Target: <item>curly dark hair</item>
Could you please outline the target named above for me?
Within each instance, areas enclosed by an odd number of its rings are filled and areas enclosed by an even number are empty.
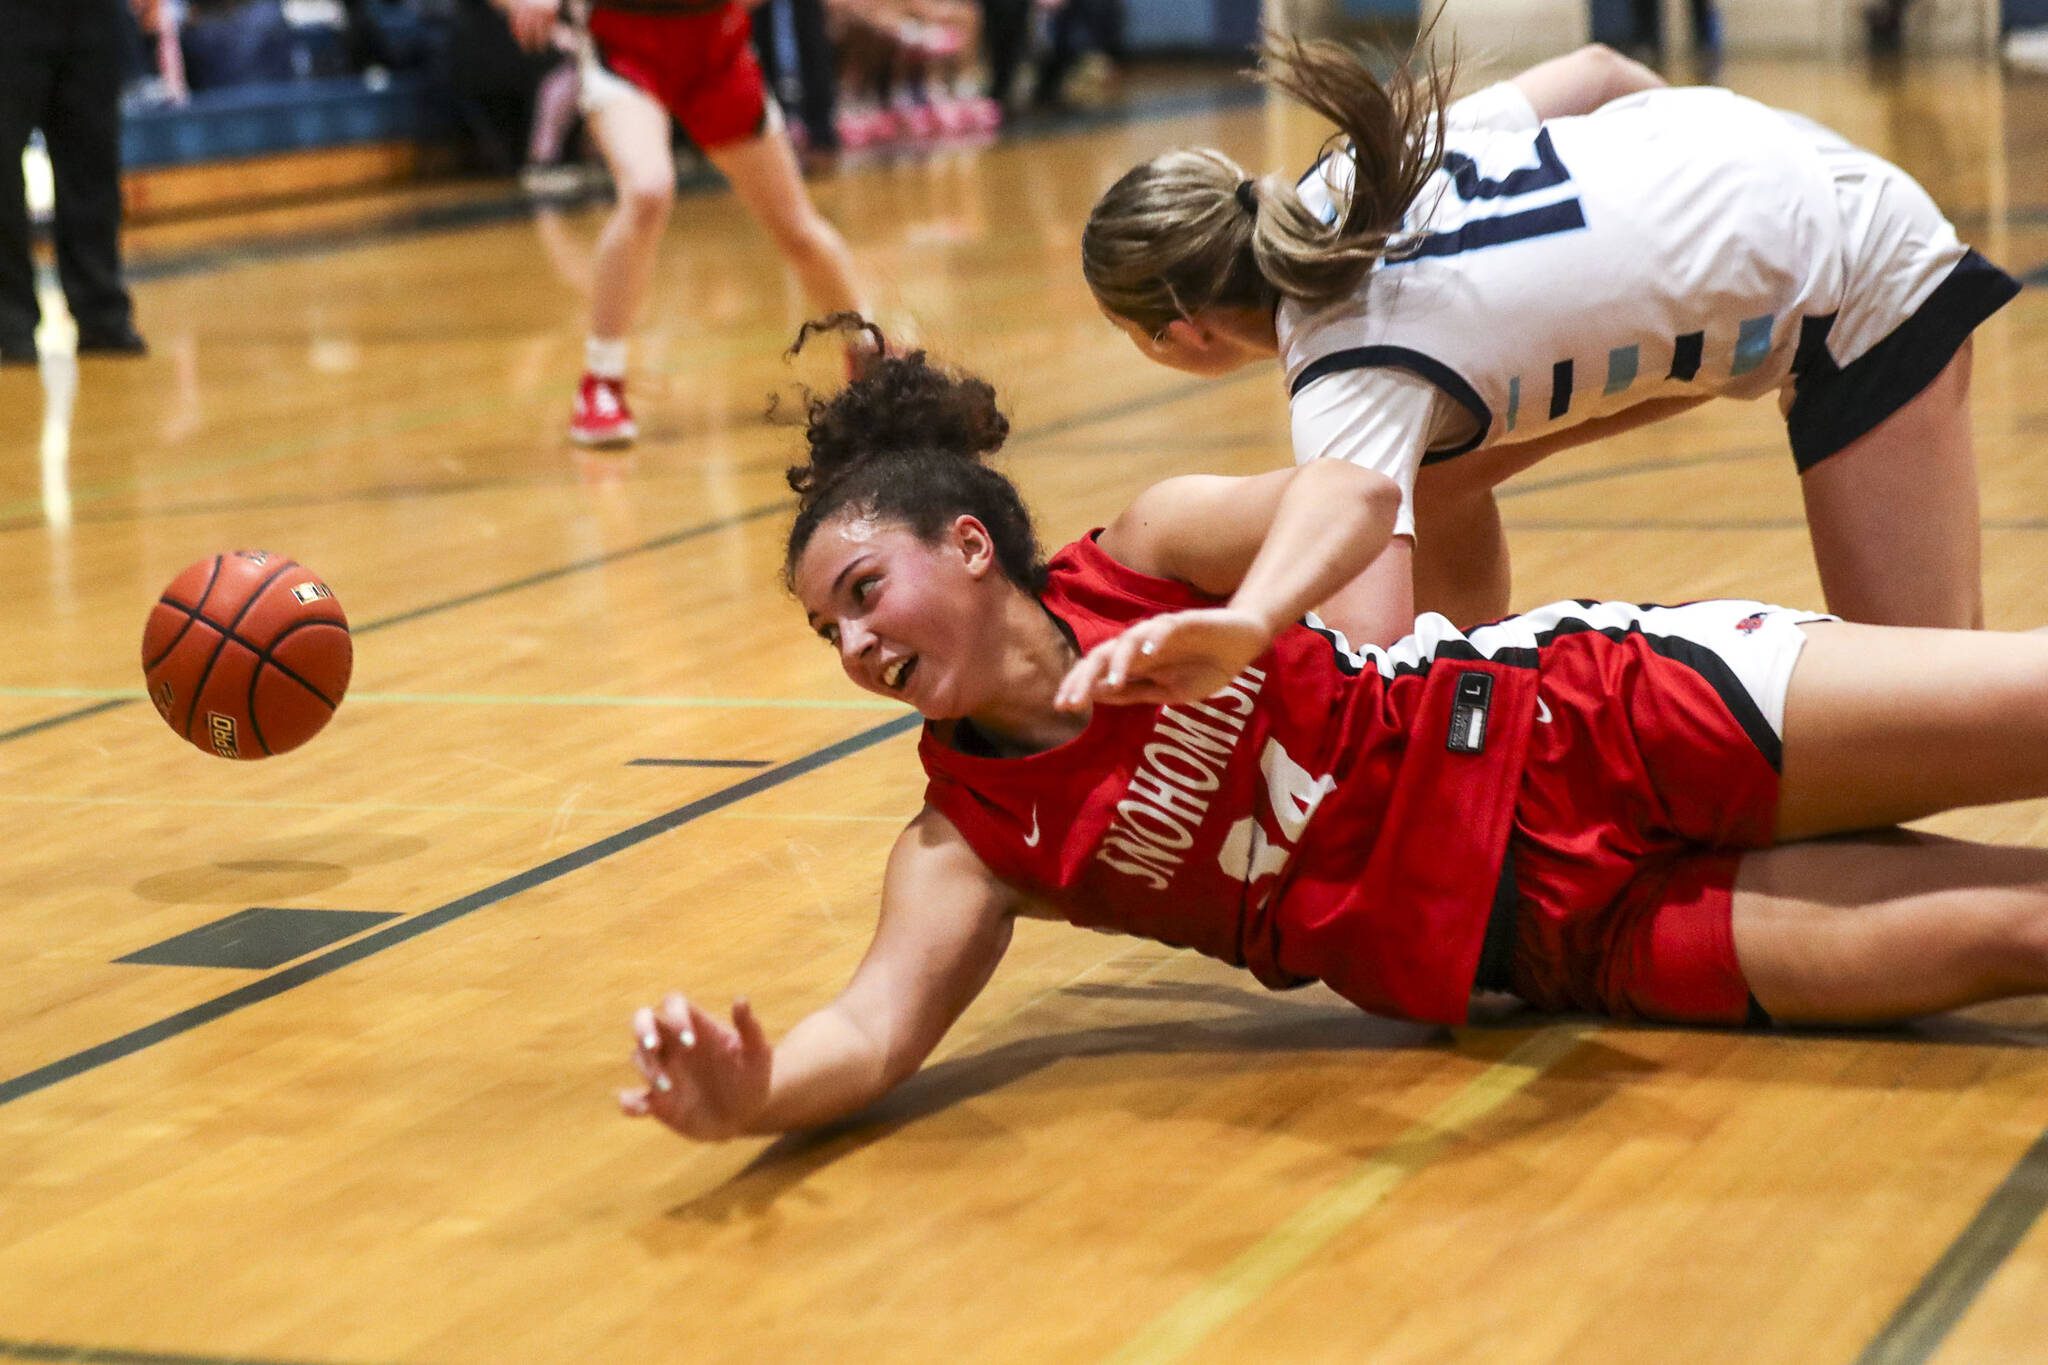
[[[930,363],[923,349],[892,355],[875,325],[855,314],[844,313],[805,323],[790,351],[795,354],[815,332],[862,332],[871,339],[875,353],[852,384],[829,396],[806,399],[808,462],[789,467],[785,478],[800,500],[789,534],[784,569],[786,583],[817,528],[848,509],[874,518],[901,522],[927,543],[937,540],[960,514],[972,515],[988,527],[1004,576],[1034,595],[1043,587],[1045,570],[1032,520],[1015,486],[984,462],[1001,448],[1011,429],[990,385],[976,376]]]

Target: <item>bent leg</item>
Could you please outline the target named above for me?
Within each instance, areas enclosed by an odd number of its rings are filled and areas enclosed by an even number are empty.
[[[797,275],[811,305],[821,313],[848,311],[866,313],[867,300],[860,286],[849,249],[836,228],[818,212],[804,187],[792,147],[778,126],[758,138],[706,149],[706,156],[726,178],[750,214],[769,232],[779,251]]]
[[[669,114],[653,98],[634,88],[617,90],[590,114],[590,124],[614,181],[617,201],[596,246],[590,330],[594,337],[617,339],[630,329],[650,287],[654,266],[675,194],[675,169],[669,142]]]
[[[1852,1024],[1887,1022],[2009,996],[2048,992],[2048,850],[1982,845],[1895,829],[1851,838],[1787,846],[1745,855],[1737,875],[1732,908],[1736,956],[1751,992],[1767,1013],[1784,1022]]]
[[[1978,488],[1968,404],[1972,348],[1967,341],[1929,386],[1872,430],[1802,473],[1801,482],[1815,556],[1828,608],[1847,619],[1874,624],[1974,628],[1983,626]]]
[[[1823,623],[1804,627],[1807,639],[1792,676],[1786,701],[1778,837],[1786,840],[1894,825],[1949,809],[2048,795],[2048,635],[1973,631],[1939,631]]]

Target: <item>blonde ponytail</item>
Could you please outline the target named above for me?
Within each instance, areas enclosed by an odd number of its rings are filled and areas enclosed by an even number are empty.
[[[1251,180],[1231,158],[1211,149],[1174,150],[1130,170],[1099,199],[1082,236],[1083,271],[1095,298],[1108,311],[1152,331],[1215,306],[1272,308],[1283,295],[1316,306],[1353,294],[1377,260],[1400,253],[1402,216],[1443,160],[1443,111],[1451,73],[1428,62],[1416,73],[1413,55],[1382,82],[1357,50],[1327,41],[1303,41],[1269,35],[1262,45],[1258,79],[1332,122],[1339,130],[1325,147],[1335,155],[1351,157],[1356,168],[1349,193],[1339,198],[1337,221],[1325,224],[1279,176]]]

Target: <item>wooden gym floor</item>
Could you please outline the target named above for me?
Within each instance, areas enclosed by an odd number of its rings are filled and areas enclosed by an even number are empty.
[[[1026,922],[1000,973],[925,1074],[857,1125],[800,1140],[701,1148],[615,1114],[633,1007],[679,985],[716,1004],[744,991],[778,1032],[834,992],[866,943],[884,851],[921,791],[906,713],[851,690],[776,586],[793,429],[760,420],[766,394],[833,367],[778,361],[802,307],[727,196],[694,193],[678,209],[632,376],[646,437],[629,458],[575,455],[562,436],[597,208],[547,216],[427,213],[384,225],[266,217],[216,236],[139,232],[133,245],[149,359],[0,372],[0,791],[9,843],[0,867],[0,1359],[150,1362],[621,1360],[1985,1361],[2039,1358],[2048,1281],[2048,1006],[2028,1001],[1874,1035],[1732,1034],[1511,1017],[1453,1033],[1366,1018],[1319,990],[1273,996],[1220,966],[1152,945]],[[1207,384],[1146,366],[1091,308],[1074,264],[1078,226],[1100,185],[1170,142],[1217,142],[1262,168],[1302,164],[1315,130],[1208,84],[1095,124],[981,150],[846,167],[816,184],[896,315],[999,385],[1017,425],[1010,462],[1056,545],[1171,471],[1258,471],[1285,459],[1284,400],[1270,373]],[[1547,464],[1507,492],[1520,605],[1564,596],[1817,598],[1794,481],[1772,405],[1726,405]],[[331,728],[300,753],[248,766],[205,758],[170,735],[140,698],[137,641],[153,595],[187,561],[243,545],[289,552],[329,579],[358,629],[355,689]],[[1980,248],[2038,284],[2048,260],[2048,89],[1972,65],[1869,71],[1738,63],[1728,83],[1828,121],[1915,171]],[[2046,620],[2048,310],[2034,288],[1978,335],[1976,381],[1991,622],[2017,628]],[[119,961],[251,910],[214,941],[307,931],[274,967]],[[2048,810],[2022,805],[1941,820],[1948,833],[2048,841]]]

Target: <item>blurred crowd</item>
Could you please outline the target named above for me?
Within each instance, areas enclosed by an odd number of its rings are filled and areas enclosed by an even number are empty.
[[[985,135],[1019,114],[1070,109],[1098,101],[1125,58],[1123,0],[763,0],[751,6],[756,49],[798,147],[812,155]],[[180,104],[213,89],[354,76],[375,89],[417,74],[448,101],[478,165],[497,171],[524,169],[537,186],[573,179],[585,163],[577,138],[576,35],[566,12],[557,51],[537,55],[521,50],[491,0],[164,0],[134,24],[124,103],[129,112]]]

